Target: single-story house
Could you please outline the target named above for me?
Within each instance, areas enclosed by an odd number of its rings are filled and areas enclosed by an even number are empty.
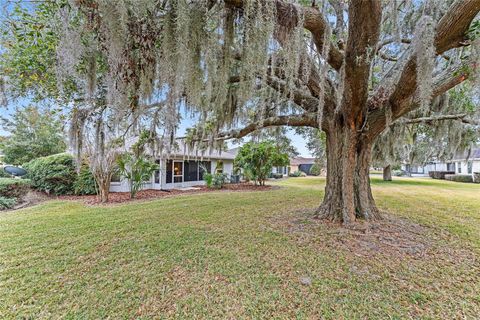
[[[313,166],[315,162],[315,158],[297,157],[290,159],[289,172],[290,173],[292,173],[298,171],[304,172],[305,174],[309,174],[310,172],[311,167]]]
[[[180,140],[177,147],[166,156],[159,157],[155,160],[159,167],[154,173],[149,181],[145,181],[143,189],[149,189],[166,190],[176,188],[180,188],[197,186],[206,184],[203,178],[205,172],[211,173],[216,172],[221,173],[225,173],[230,177],[233,172],[233,161],[235,156],[228,152],[208,149],[204,151],[193,150],[189,148]],[[129,181],[118,176],[112,178],[110,189],[111,192],[129,192]]]
[[[457,153],[451,160],[441,161],[432,161],[422,166],[416,166],[402,165],[402,170],[408,171],[414,175],[428,176],[430,171],[451,171],[457,174],[468,174],[473,175],[474,172],[480,172],[480,148],[474,148],[471,152],[469,156],[467,152],[463,153]]]

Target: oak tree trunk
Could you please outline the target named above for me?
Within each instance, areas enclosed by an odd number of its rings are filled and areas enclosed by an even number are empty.
[[[391,165],[388,165],[383,168],[383,180],[386,181],[392,181]]]
[[[374,220],[380,218],[380,214],[375,204],[372,194],[370,185],[369,174],[372,144],[358,134],[357,130],[351,129],[346,126],[342,127],[338,126],[335,130],[330,130],[327,134],[327,175],[326,180],[325,195],[322,203],[317,210],[316,216],[319,218],[340,222],[347,224],[355,222],[357,219]]]

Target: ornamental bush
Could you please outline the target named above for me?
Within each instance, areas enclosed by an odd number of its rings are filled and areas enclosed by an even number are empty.
[[[452,174],[454,175],[447,174],[449,175],[445,175],[445,179],[450,181],[461,182],[472,183],[473,181],[473,177],[470,175],[458,175]]]
[[[455,172],[453,171],[430,171],[429,174],[430,177],[434,179],[445,179],[445,175],[455,175]]]
[[[27,176],[31,181],[32,187],[38,190],[57,195],[72,194],[74,190],[74,183],[76,179],[75,163],[73,158],[71,155],[64,153],[38,158],[31,161],[24,165],[24,167],[27,171]]]
[[[289,164],[288,154],[284,153],[277,147],[273,141],[263,141],[259,143],[250,142],[243,145],[240,149],[234,161],[235,162],[235,166],[242,169],[249,174],[251,179],[255,181],[255,184],[265,185],[265,181],[270,174],[274,166],[285,166]]]
[[[25,179],[4,178],[0,178],[0,196],[7,198],[21,198],[26,195],[29,189],[30,185],[30,181]]]
[[[319,176],[321,173],[321,168],[319,164],[315,163],[311,166],[309,173],[311,175],[315,176]]]

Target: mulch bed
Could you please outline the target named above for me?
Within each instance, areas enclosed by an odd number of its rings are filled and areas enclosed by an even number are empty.
[[[107,205],[110,204],[123,203],[133,201],[153,199],[182,195],[191,194],[213,192],[228,192],[251,191],[264,191],[271,190],[276,187],[265,185],[267,186],[256,186],[250,183],[240,183],[238,184],[227,184],[221,189],[216,189],[208,188],[205,186],[196,186],[195,189],[189,190],[184,190],[174,189],[166,191],[167,190],[155,190],[151,189],[139,191],[136,195],[135,199],[130,199],[130,194],[127,192],[113,192],[109,194],[109,201]],[[65,196],[59,196],[55,199],[81,201],[89,205],[96,205],[101,204],[97,196],[95,195],[78,196],[72,195]]]

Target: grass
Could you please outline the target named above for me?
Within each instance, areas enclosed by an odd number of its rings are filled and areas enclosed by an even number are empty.
[[[156,318],[315,318],[336,319],[475,318],[480,312],[480,185],[420,179],[395,178],[392,183],[374,179],[372,185],[379,206],[390,213],[388,217],[394,221],[408,221],[401,226],[419,223],[408,235],[417,234],[424,249],[420,255],[397,250],[366,250],[371,243],[345,229],[311,220],[309,213],[320,203],[325,181],[320,178],[292,178],[275,182],[283,188],[263,192],[208,193],[107,207],[88,207],[76,202],[50,201],[37,206],[0,215],[0,319],[29,318],[41,319]],[[309,279],[310,284],[302,284],[304,278]]]

